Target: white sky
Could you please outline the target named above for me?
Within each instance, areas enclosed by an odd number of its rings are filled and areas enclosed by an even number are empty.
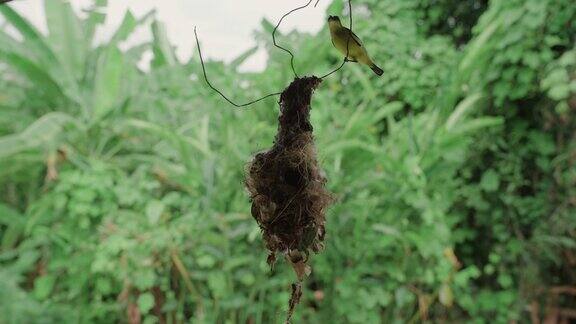
[[[100,39],[109,36],[120,23],[126,10],[130,9],[136,17],[140,17],[152,9],[156,9],[158,19],[166,25],[168,37],[173,45],[177,46],[177,54],[180,59],[188,59],[195,45],[193,30],[196,25],[205,57],[229,61],[256,44],[252,36],[253,31],[259,28],[262,18],[266,18],[274,24],[289,10],[306,3],[306,0],[147,0],[108,0],[107,20],[104,29],[97,32]],[[295,29],[305,32],[317,33],[325,22],[325,10],[332,0],[320,0],[318,6],[314,9],[315,0],[310,6],[291,15],[284,20],[279,31],[286,32]],[[15,0],[9,4],[42,30],[46,31],[43,9],[43,0]],[[243,66],[243,70],[260,70],[264,68],[265,60],[265,53],[259,52]],[[129,39],[129,43],[139,43],[150,38],[149,28],[141,28]],[[90,5],[92,0],[69,0],[77,11]]]

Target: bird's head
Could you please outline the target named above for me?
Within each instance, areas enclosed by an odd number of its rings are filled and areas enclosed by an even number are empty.
[[[328,20],[329,25],[341,25],[340,18],[337,16],[330,16],[329,15]]]

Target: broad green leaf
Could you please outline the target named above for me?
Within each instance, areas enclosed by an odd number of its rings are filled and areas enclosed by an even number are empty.
[[[138,302],[137,300],[138,307],[143,314],[148,313],[153,307],[155,302],[152,294],[147,292],[148,293],[141,294],[138,298]]]
[[[46,43],[40,32],[31,24],[8,5],[0,5],[0,12],[4,17],[21,35],[24,38],[25,42],[34,48],[33,54],[39,58],[43,64],[57,64],[58,60],[51,49]]]
[[[84,41],[85,46],[88,47],[92,45],[93,40],[95,32],[97,27],[105,22],[106,16],[105,10],[107,5],[107,0],[96,0],[91,8],[87,10],[89,16],[83,21],[84,34],[86,35],[86,39]]]
[[[186,137],[164,128],[156,124],[147,121],[131,119],[122,124],[128,127],[132,127],[145,130],[169,142],[178,152],[182,161],[188,170],[193,170],[192,159],[193,157],[190,152],[191,151],[188,146],[190,146],[197,150],[197,152],[201,153],[206,157],[211,157],[212,155],[210,148],[206,146],[206,144],[201,141],[190,137]]]
[[[1,240],[0,245],[0,251],[6,251],[12,249],[16,246],[19,239],[22,234],[24,229],[24,225],[13,224],[7,227],[4,231],[2,235],[0,235]]]
[[[122,82],[124,75],[124,58],[121,51],[115,47],[108,47],[104,53],[99,58],[96,70],[93,98],[94,106],[93,115],[97,121],[98,120],[115,108],[115,105],[119,104],[121,95]]]
[[[82,79],[85,58],[87,49],[84,41],[85,37],[80,21],[76,16],[69,2],[58,0],[44,0],[47,24],[49,31],[49,35],[48,40],[50,45],[58,55],[60,60],[69,73],[73,76],[76,81]]]
[[[164,24],[157,21],[152,22],[153,46],[153,51],[154,57],[152,61],[152,66],[155,67],[167,66],[171,66],[175,64],[177,60],[173,49],[169,42],[166,32]]]
[[[482,117],[463,123],[452,129],[453,132],[458,133],[467,133],[476,131],[483,128],[498,126],[503,124],[504,122],[503,118],[499,117]]]
[[[530,141],[531,145],[535,151],[543,155],[550,155],[555,152],[556,148],[555,143],[552,137],[548,134],[541,132],[533,131],[529,133],[528,137]]]
[[[208,285],[213,295],[217,298],[221,298],[225,296],[228,292],[228,288],[227,281],[223,272],[210,272],[208,275]]]
[[[56,282],[56,277],[53,275],[47,274],[49,275],[45,275],[38,278],[34,281],[34,293],[35,297],[41,300],[46,299],[51,293],[53,289]]]
[[[393,115],[399,111],[403,109],[403,103],[398,101],[393,101],[395,102],[391,102],[387,103],[382,107],[377,110],[374,115],[373,121],[374,125],[382,119]]]
[[[132,277],[134,282],[134,285],[138,288],[142,290],[145,290],[151,288],[155,284],[157,277],[153,268],[143,268],[138,271],[135,272]]]
[[[139,62],[145,52],[151,49],[151,44],[147,43],[143,43],[133,47],[129,49],[125,52],[125,56],[127,61],[131,61],[135,66]]]
[[[258,46],[254,46],[238,56],[230,63],[230,67],[234,70],[238,68],[241,65],[248,59],[258,51]]]
[[[459,121],[463,119],[476,104],[481,98],[482,100],[483,94],[477,93],[467,97],[459,103],[447,120],[446,125],[447,130],[451,130]]]
[[[120,25],[112,37],[108,46],[113,46],[118,43],[125,40],[130,36],[136,27],[137,23],[136,19],[132,13],[128,10],[125,14],[121,24]]]
[[[116,30],[108,42],[107,46],[117,46],[121,42],[126,41],[133,33],[137,27],[145,23],[152,17],[156,14],[155,10],[150,11],[137,20],[130,10],[126,11],[126,12],[120,25]]]
[[[482,33],[473,40],[468,46],[466,53],[461,62],[459,68],[460,72],[463,76],[465,81],[473,69],[473,67],[482,63],[481,56],[492,47],[487,46],[488,42],[494,34],[500,27],[500,20],[498,19],[489,24],[482,32]]]
[[[511,275],[504,273],[505,274],[500,274],[497,279],[498,283],[504,288],[506,289],[511,287],[513,284],[513,279]]]
[[[24,223],[23,216],[17,211],[11,207],[3,203],[0,203],[0,224],[7,226],[16,224],[19,225],[23,225]]]
[[[563,100],[568,98],[570,94],[570,85],[568,84],[557,84],[550,88],[551,89],[548,91],[549,97],[555,100]]]
[[[70,68],[63,68],[51,48],[47,46],[44,37],[24,20],[13,11],[7,11],[15,24],[17,23],[24,30],[23,35],[28,35],[28,37],[24,37],[24,43],[10,41],[10,37],[0,31],[0,61],[3,60],[28,78],[31,82],[36,83],[36,90],[40,91],[46,94],[46,99],[53,104],[64,104],[64,96],[77,103],[82,102],[78,86]],[[66,57],[65,62],[73,62],[74,58]],[[76,46],[82,47],[72,43],[72,47]],[[60,51],[65,54],[65,52],[62,48]],[[82,63],[76,60],[79,66]]]
[[[373,225],[372,226],[372,227],[375,231],[383,234],[388,236],[401,237],[402,237],[401,232],[396,228],[392,226],[385,224],[381,223],[377,223]]]
[[[55,148],[59,141],[59,137],[64,127],[68,124],[76,124],[75,119],[67,114],[56,112],[45,114],[20,133],[8,135],[0,138],[0,158],[5,158],[26,150],[40,148],[40,147],[49,148]]]
[[[20,42],[16,40],[9,36],[4,31],[0,30],[0,50],[2,50],[6,52],[11,52],[16,54],[20,56],[25,56],[29,58],[29,54],[27,54],[27,50],[25,46]]]
[[[270,22],[270,21],[265,18],[263,18],[261,22],[261,26],[266,34],[271,34],[275,28],[275,25]]]
[[[163,203],[159,200],[150,200],[146,205],[146,215],[150,223],[150,224],[155,225],[157,224],[163,212],[165,207]]]
[[[16,244],[18,239],[22,233],[24,226],[24,220],[23,215],[6,204],[0,203],[0,224],[5,226],[5,229],[2,234],[0,234],[1,241],[0,242],[0,251],[6,251],[13,248]]]
[[[35,85],[35,89],[44,93],[46,98],[53,104],[57,104],[63,102],[64,95],[60,86],[46,71],[44,68],[27,58],[14,53],[8,52],[0,48],[0,61],[3,61],[11,67],[21,73],[31,82]]]
[[[499,186],[500,182],[499,175],[493,169],[489,169],[483,174],[481,179],[480,186],[482,189],[488,192],[492,192],[497,190]]]

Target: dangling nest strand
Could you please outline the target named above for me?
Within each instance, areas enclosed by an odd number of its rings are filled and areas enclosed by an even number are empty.
[[[300,283],[310,270],[307,264],[310,250],[317,253],[322,249],[325,232],[325,210],[332,200],[330,193],[325,188],[326,179],[318,165],[312,132],[313,128],[309,119],[311,97],[314,90],[322,80],[314,76],[296,79],[281,93],[279,126],[273,147],[267,151],[258,153],[248,166],[246,184],[252,203],[252,214],[261,228],[266,246],[269,251],[268,263],[272,266],[275,262],[277,253],[283,254],[293,267],[299,281],[292,286],[292,295],[289,305],[289,319],[302,294]]]

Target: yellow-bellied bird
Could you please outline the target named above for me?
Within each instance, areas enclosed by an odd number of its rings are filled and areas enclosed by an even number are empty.
[[[329,16],[328,21],[332,42],[335,47],[344,55],[346,56],[347,61],[358,62],[367,65],[379,76],[383,75],[383,70],[376,65],[369,56],[364,46],[357,35],[356,35],[347,28],[343,26],[338,16]]]

